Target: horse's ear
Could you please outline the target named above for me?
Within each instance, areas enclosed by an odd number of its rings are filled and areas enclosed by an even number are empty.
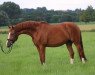
[[[8,28],[11,28],[11,26],[8,26]]]
[[[14,29],[14,26],[11,26],[12,29]]]
[[[8,27],[13,29],[15,27],[13,26],[8,26]]]

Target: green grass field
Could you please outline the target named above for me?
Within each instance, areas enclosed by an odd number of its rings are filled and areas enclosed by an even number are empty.
[[[75,55],[75,61],[73,65],[70,64],[69,59],[69,54],[67,49],[65,45],[59,47],[51,48],[47,48],[46,53],[46,65],[44,66],[41,65],[40,62],[38,53],[35,46],[34,46],[30,36],[25,35],[21,35],[15,44],[14,44],[12,52],[9,54],[4,54],[0,49],[0,75],[94,75],[95,73],[95,32],[82,32],[83,42],[86,56],[88,60],[84,65],[79,59],[79,57],[75,46],[72,47],[74,47]],[[7,38],[7,35],[5,34],[0,34],[0,41],[2,37],[3,44],[5,45],[5,42]]]

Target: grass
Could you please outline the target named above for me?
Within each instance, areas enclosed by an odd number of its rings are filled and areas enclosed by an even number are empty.
[[[9,54],[4,54],[1,50],[0,53],[0,75],[94,75],[95,73],[95,57],[94,59],[95,53],[95,32],[82,32],[84,47],[86,56],[88,60],[86,63],[87,64],[84,64],[80,62],[78,54],[76,49],[74,45],[73,48],[74,46],[75,56],[75,61],[73,65],[72,66],[69,62],[69,54],[67,49],[65,45],[59,47],[53,48],[47,48],[46,53],[46,65],[42,66],[40,63],[39,56],[35,46],[34,46],[32,41],[31,38],[31,37],[25,35],[21,35],[15,44],[14,44],[12,52]],[[7,35],[5,34],[1,34],[0,37],[0,41],[2,37],[2,39],[4,45],[7,38]]]

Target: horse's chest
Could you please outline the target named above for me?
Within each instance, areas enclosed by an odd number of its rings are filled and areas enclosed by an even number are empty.
[[[36,32],[38,33],[34,33],[36,34],[32,36],[34,37],[31,38],[33,38],[33,42],[36,44],[45,44],[47,40],[45,39],[47,38],[45,33],[44,35],[42,32]]]

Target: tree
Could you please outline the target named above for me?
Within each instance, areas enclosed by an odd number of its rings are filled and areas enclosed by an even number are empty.
[[[16,19],[20,17],[21,13],[21,11],[19,5],[18,5],[13,2],[5,2],[0,6],[0,10],[1,10],[5,11],[8,15],[10,19]]]
[[[22,17],[25,21],[26,20],[31,20],[42,21],[46,21],[50,23],[51,23],[55,22],[53,23],[68,21],[78,22],[81,21],[86,22],[95,21],[95,11],[92,6],[88,6],[86,10],[79,9],[73,10],[65,10],[67,11],[59,10],[54,11],[56,10],[47,10],[46,7],[39,7],[36,9],[22,9],[22,14],[23,12]]]
[[[93,21],[94,17],[93,18],[94,14],[94,10],[92,6],[87,6],[89,7],[85,10],[83,10],[80,16],[80,20],[84,22],[88,22]]]
[[[72,22],[72,16],[68,14],[64,14],[62,17],[61,15],[60,22],[66,22],[67,21]]]
[[[90,16],[88,12],[87,11],[83,11],[80,17],[80,20],[87,23],[88,22],[90,22]]]
[[[0,11],[0,26],[1,26],[9,25],[10,21],[9,23],[9,18],[7,14],[8,13],[3,12],[5,11]]]
[[[92,20],[95,21],[95,9],[92,15]]]
[[[60,21],[61,16],[59,15],[53,15],[51,18],[51,22],[54,23],[59,23]]]
[[[91,21],[93,21],[93,14],[94,10],[92,6],[91,5],[87,7],[89,8],[86,9],[87,14],[88,13],[90,20]]]

